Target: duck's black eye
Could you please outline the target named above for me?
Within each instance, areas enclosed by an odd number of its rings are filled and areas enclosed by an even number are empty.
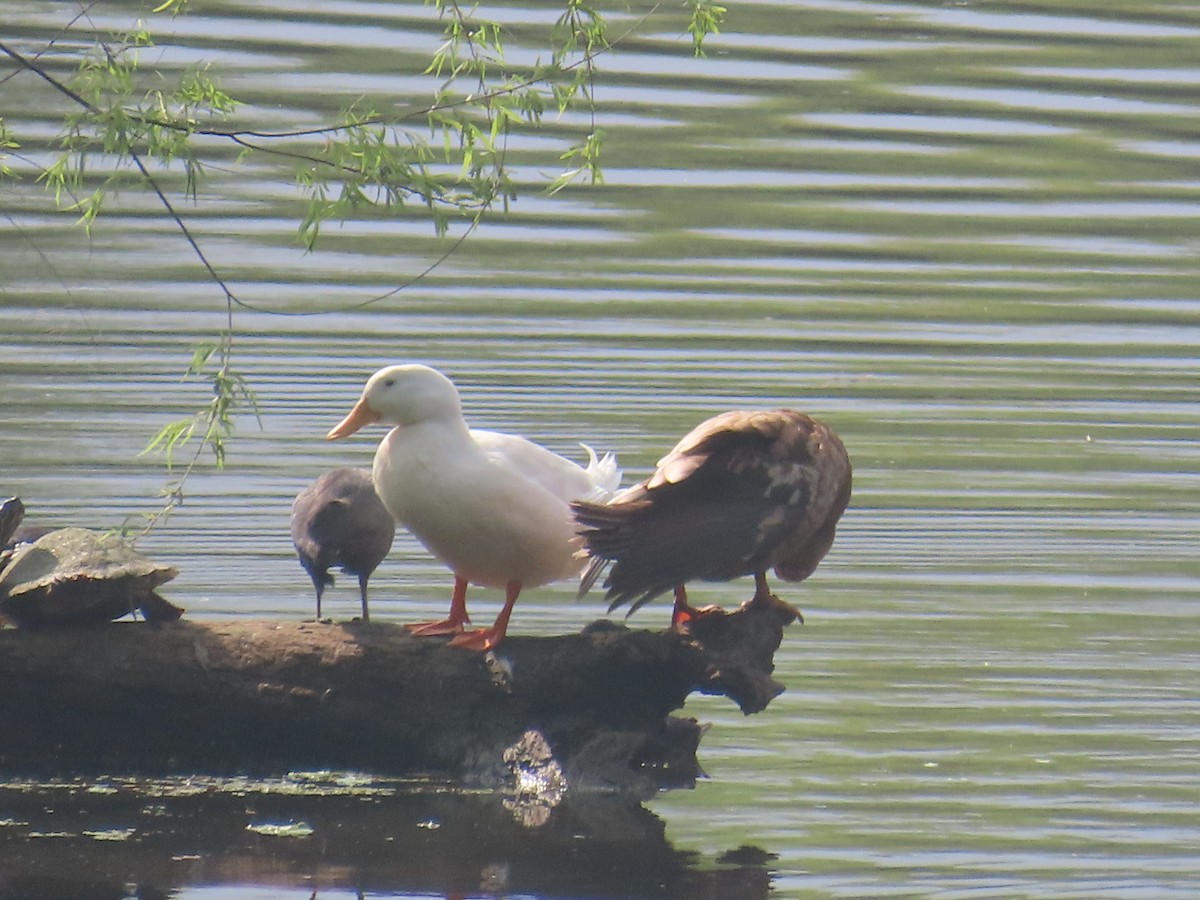
[[[395,378],[389,378],[384,381],[385,386],[391,387],[395,384]]]

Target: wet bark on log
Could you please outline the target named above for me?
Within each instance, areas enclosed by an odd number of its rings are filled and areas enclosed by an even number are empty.
[[[503,753],[531,730],[543,736],[570,787],[642,792],[692,783],[699,772],[696,755],[702,729],[694,720],[669,717],[692,691],[730,696],[746,714],[762,710],[784,687],[772,678],[772,657],[796,612],[777,600],[705,616],[692,624],[691,634],[634,630],[603,620],[575,635],[507,638],[494,656],[449,648],[442,639],[414,638],[398,625],[374,622],[326,623],[269,621],[118,623],[87,629],[0,632],[0,769],[9,774],[92,774],[105,772],[278,774],[302,769],[346,769],[398,775],[429,774],[467,785],[502,786],[525,761]]]

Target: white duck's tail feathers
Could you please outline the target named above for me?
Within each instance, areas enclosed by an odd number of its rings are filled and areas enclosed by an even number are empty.
[[[578,499],[596,502],[606,500],[614,494],[620,486],[622,472],[618,466],[616,456],[611,452],[606,452],[602,457],[598,457],[595,451],[588,445],[581,442],[580,445],[588,455],[588,463],[585,470],[593,484],[592,490],[585,496]]]

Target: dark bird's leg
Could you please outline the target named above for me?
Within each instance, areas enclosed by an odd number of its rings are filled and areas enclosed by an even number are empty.
[[[322,621],[322,598],[324,589],[332,583],[332,578],[326,573],[321,573],[312,569],[309,573],[315,589],[316,599],[316,621]]]
[[[360,574],[358,577],[362,609],[362,621],[369,622],[369,614],[367,596],[367,583],[369,578],[369,574]]]
[[[433,622],[413,623],[406,626],[415,636],[428,636],[452,634],[460,634],[464,629],[464,625],[470,622],[466,607],[466,600],[467,580],[456,577],[449,616],[443,620]]]

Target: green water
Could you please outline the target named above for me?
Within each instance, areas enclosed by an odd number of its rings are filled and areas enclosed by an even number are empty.
[[[1200,567],[1195,550],[1200,536],[1200,177],[1200,12],[1186,3],[879,3],[834,1],[735,4],[707,59],[690,58],[675,11],[654,16],[605,63],[597,94],[606,183],[545,198],[536,186],[582,118],[554,124],[554,141],[519,139],[511,149],[523,189],[510,217],[490,220],[427,278],[360,312],[305,317],[236,312],[237,362],[260,395],[262,426],[244,416],[226,470],[195,475],[185,506],[142,546],[182,570],[169,595],[194,617],[311,615],[309,588],[286,536],[291,497],[323,468],[369,461],[379,434],[331,445],[322,440],[378,366],[411,359],[438,365],[459,382],[471,424],[520,432],[578,459],[577,440],[617,452],[631,482],[695,422],[728,407],[790,405],[822,417],[839,431],[855,464],[855,494],[832,552],[809,582],[779,589],[806,612],[776,657],[787,691],[764,713],[744,719],[727,701],[693,697],[685,711],[712,724],[699,753],[709,780],[654,799],[627,829],[647,852],[590,830],[578,841],[489,833],[488,857],[508,863],[511,896],[1192,897],[1200,835]],[[193,342],[224,327],[223,299],[152,204],[127,191],[86,240],[30,181],[55,100],[24,74],[0,83],[9,128],[33,121],[16,168],[26,180],[0,186],[0,494],[20,493],[39,522],[107,527],[154,507],[165,473],[137,452],[156,428],[205,402],[205,384],[179,379]],[[181,897],[370,896],[433,896],[479,883],[477,871],[412,872],[404,852],[365,858],[326,840],[358,819],[334,804],[307,808],[323,831],[296,844],[245,843],[237,811],[180,808],[169,840],[146,818],[114,805],[106,827],[133,827],[130,839],[35,838],[14,792],[0,793],[4,878],[40,890],[59,853],[87,848],[85,871]],[[174,23],[155,23],[163,65],[210,59],[252,104],[243,115],[322,120],[352,99],[405,97],[434,39],[422,7],[369,2],[260,5],[205,2]],[[304,256],[293,240],[298,208],[284,172],[236,170],[229,159],[186,213],[212,259],[244,298],[287,313],[347,306],[413,278],[447,248],[424,227],[378,220],[328,228],[318,253]],[[405,536],[376,575],[372,615],[399,622],[442,615],[449,591],[448,574]],[[511,625],[515,634],[573,631],[603,612],[561,583],[523,595]],[[64,25],[62,6],[41,1],[6,6],[6,25],[21,48],[33,52]],[[589,860],[574,883],[538,866],[574,845]],[[750,585],[696,586],[697,602],[740,602]],[[112,2],[91,12],[100,24],[126,28],[139,8]],[[418,835],[422,812],[397,802],[379,819]],[[354,615],[358,593],[341,582],[325,601],[334,615]],[[743,867],[717,861],[743,845],[767,856]],[[471,605],[485,621],[500,599],[479,591]],[[663,607],[643,610],[632,623],[660,627]]]

